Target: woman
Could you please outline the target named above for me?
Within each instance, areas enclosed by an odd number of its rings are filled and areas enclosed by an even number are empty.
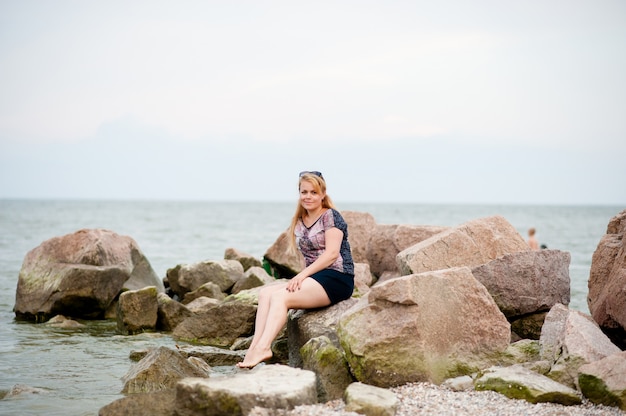
[[[289,309],[308,309],[329,306],[351,297],[354,286],[354,266],[348,239],[347,224],[326,193],[326,183],[321,173],[316,171],[306,171],[299,174],[299,202],[289,229],[291,250],[299,249],[305,260],[305,268],[289,281],[268,285],[260,291],[259,295],[254,337],[243,361],[236,365],[241,368],[251,368],[272,357],[271,344],[286,323]]]

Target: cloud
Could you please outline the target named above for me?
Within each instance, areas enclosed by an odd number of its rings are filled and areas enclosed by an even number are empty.
[[[626,60],[626,5],[612,1],[597,3],[556,1],[552,2],[509,3],[477,2],[318,2],[306,5],[292,2],[212,2],[186,1],[175,6],[165,1],[88,3],[69,1],[37,5],[21,2],[0,3],[0,147],[3,173],[20,172],[19,181],[1,179],[0,196],[20,195],[203,198],[280,198],[293,185],[286,172],[320,168],[339,179],[336,185],[345,198],[429,201],[616,201],[610,186],[623,169],[600,160],[625,152]],[[353,177],[362,178],[366,191],[354,189]],[[255,173],[266,172],[265,182]]]

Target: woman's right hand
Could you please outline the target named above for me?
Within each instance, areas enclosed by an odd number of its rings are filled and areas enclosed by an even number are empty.
[[[294,292],[298,290],[300,290],[302,283],[308,276],[301,274],[299,274],[295,276],[288,282],[287,289],[290,292]]]

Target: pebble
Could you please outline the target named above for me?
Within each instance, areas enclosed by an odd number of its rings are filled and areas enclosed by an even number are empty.
[[[503,395],[492,391],[465,391],[459,392],[429,383],[411,383],[405,385],[388,389],[398,396],[399,404],[395,416],[433,415],[442,416],[468,416],[483,415],[506,416],[626,416],[626,412],[614,407],[595,405],[585,399],[581,405],[569,406],[551,403],[543,403],[533,404],[524,400],[510,399]],[[345,403],[341,400],[334,400],[323,404],[300,406],[288,411],[272,413],[287,416],[358,416],[357,413],[345,411]],[[266,414],[261,411],[250,413],[259,416]]]

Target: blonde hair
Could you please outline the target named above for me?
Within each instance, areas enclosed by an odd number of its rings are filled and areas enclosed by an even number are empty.
[[[323,194],[322,205],[323,208],[336,208],[330,197],[326,192],[326,183],[322,176],[309,172],[307,172],[300,175],[298,183],[298,190],[300,190],[300,185],[305,181],[311,183],[318,194]],[[306,211],[300,202],[300,200],[298,200],[297,206],[288,231],[289,233],[289,248],[292,253],[297,252],[297,248],[295,236],[295,229],[299,219],[303,217]]]

